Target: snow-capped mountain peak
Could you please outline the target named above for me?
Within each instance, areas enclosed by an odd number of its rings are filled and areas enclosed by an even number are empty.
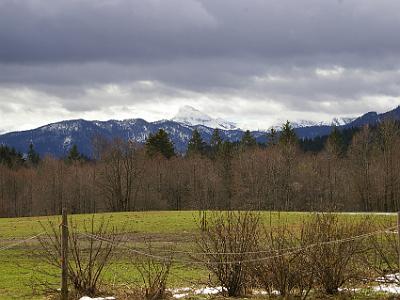
[[[346,125],[354,121],[357,118],[343,117],[341,118],[334,118],[331,123],[333,125],[337,126],[341,126]]]
[[[321,126],[328,125],[327,123],[323,121],[319,121],[303,120],[299,120],[297,121],[291,122],[291,125],[295,128],[301,128],[315,126]]]
[[[207,126],[208,127],[229,130],[237,129],[238,128],[236,124],[232,122],[227,121],[220,118],[213,118],[206,114],[196,109],[191,106],[185,105],[180,108],[177,114],[171,120],[177,122],[190,126],[199,125]]]
[[[293,128],[302,128],[320,126],[343,126],[348,124],[355,120],[355,118],[343,117],[339,117],[341,118],[335,117],[337,118],[334,118],[330,121],[322,121],[302,120],[290,121],[291,124]],[[280,119],[280,120],[276,121],[274,125],[272,126],[274,129],[281,130],[282,126],[286,121]]]

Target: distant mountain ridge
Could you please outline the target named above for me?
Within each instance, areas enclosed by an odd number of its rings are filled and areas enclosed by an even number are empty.
[[[184,153],[194,129],[198,130],[205,141],[209,143],[214,127],[219,128],[221,137],[232,142],[241,140],[244,131],[236,127],[236,124],[218,119],[214,119],[198,111],[194,111],[189,107],[185,107],[173,120],[164,120],[153,122],[148,122],[140,118],[136,119],[100,121],[75,120],[63,121],[46,125],[35,129],[17,132],[12,132],[0,135],[0,144],[11,146],[24,153],[28,150],[29,143],[33,142],[35,148],[42,156],[47,154],[59,157],[64,157],[75,143],[80,151],[87,156],[92,156],[92,139],[98,135],[110,139],[115,138],[130,139],[140,143],[144,143],[149,134],[157,132],[161,128],[168,132],[177,152]],[[370,112],[353,120],[336,124],[340,128],[359,127],[368,124],[375,125],[388,118],[400,120],[400,107],[388,112],[381,114]],[[294,124],[297,135],[301,138],[312,138],[327,135],[332,131],[332,125],[324,124],[309,126],[301,126]],[[266,143],[266,131],[252,131],[253,136],[261,143]]]

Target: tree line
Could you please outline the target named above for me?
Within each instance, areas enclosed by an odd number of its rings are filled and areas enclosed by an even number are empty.
[[[49,157],[40,158],[31,144],[27,155],[23,155],[6,146],[0,147],[0,217],[8,217],[59,214],[63,205],[67,205],[71,213],[87,213],[111,211],[168,210],[226,210],[239,209],[311,211],[320,210],[359,211],[397,211],[400,207],[400,176],[398,171],[400,164],[400,128],[397,122],[388,120],[377,126],[344,131],[334,128],[329,136],[312,140],[299,140],[289,122],[285,123],[280,132],[270,130],[267,145],[259,145],[249,131],[245,132],[240,142],[233,143],[223,140],[215,129],[209,144],[205,143],[196,129],[189,142],[186,155],[177,155],[167,133],[161,129],[155,134],[149,136],[144,146],[131,141],[116,139],[111,141],[98,136],[93,139],[93,158],[89,159],[80,154],[75,145],[64,159]]]

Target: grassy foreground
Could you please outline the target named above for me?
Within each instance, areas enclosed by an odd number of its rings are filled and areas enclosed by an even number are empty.
[[[60,216],[51,217],[5,218],[0,220],[0,299],[45,299],[43,295],[32,296],[33,288],[31,282],[33,277],[45,278],[45,275],[35,271],[41,262],[28,254],[38,245],[33,239],[26,244],[21,244],[9,249],[1,250],[4,247],[44,231],[39,223],[46,225],[48,220],[58,223]],[[173,244],[177,250],[189,249],[193,241],[193,237],[198,228],[196,220],[198,216],[198,211],[166,212],[158,212],[107,213],[95,215],[95,220],[99,222],[102,218],[109,219],[112,225],[122,228],[134,238],[136,247],[143,247],[142,238],[150,239],[159,246]],[[170,287],[183,287],[206,284],[208,276],[208,272],[200,266],[182,266],[176,265],[172,271],[170,283]],[[130,263],[121,256],[106,272],[105,277],[106,281],[113,284],[122,284],[128,281],[137,281],[138,275]],[[280,222],[285,222],[295,227],[299,225],[311,215],[307,213],[287,212],[283,213],[273,212],[261,212],[262,220],[266,223],[276,224]],[[83,227],[84,222],[89,222],[93,215],[75,215],[70,217],[78,227]],[[374,214],[370,217],[377,221],[391,220],[395,225],[396,219],[396,214]],[[342,214],[341,218],[352,221],[366,215],[352,214]],[[49,272],[56,272],[49,267]],[[57,280],[57,278],[50,278],[49,280]]]

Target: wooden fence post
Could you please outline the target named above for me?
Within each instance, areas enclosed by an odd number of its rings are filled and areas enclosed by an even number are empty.
[[[61,279],[61,300],[68,300],[68,228],[67,209],[63,207],[62,211],[61,238],[61,266],[62,270]]]

